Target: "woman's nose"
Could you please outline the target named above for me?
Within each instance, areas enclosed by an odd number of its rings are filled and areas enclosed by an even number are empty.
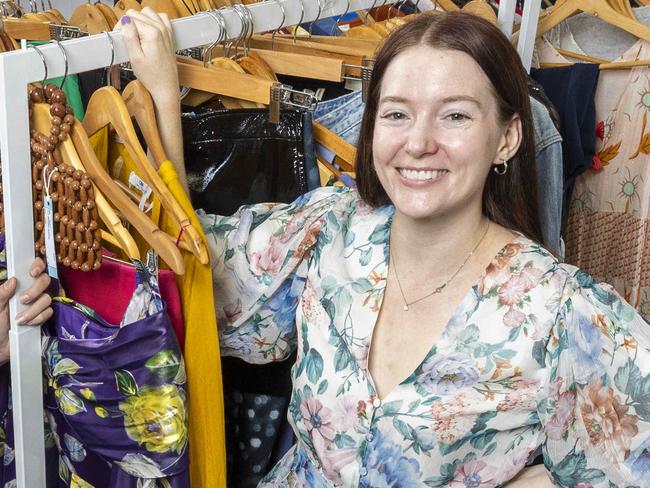
[[[414,158],[419,158],[426,155],[436,153],[439,147],[437,132],[433,124],[427,121],[418,121],[409,128],[405,148],[407,154]]]

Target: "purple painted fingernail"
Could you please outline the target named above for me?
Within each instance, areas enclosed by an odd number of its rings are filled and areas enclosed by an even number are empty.
[[[121,18],[121,23],[122,25],[126,25],[131,23],[131,20],[129,16],[126,15]]]

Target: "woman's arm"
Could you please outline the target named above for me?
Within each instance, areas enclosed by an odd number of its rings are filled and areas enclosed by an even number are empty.
[[[176,61],[175,46],[171,24],[166,14],[159,14],[150,8],[145,6],[140,12],[129,9],[116,28],[122,31],[132,67],[136,76],[144,85],[152,96],[155,105],[159,131],[165,152],[175,166],[179,179],[187,193],[188,190],[184,162],[180,110],[180,101],[178,75]]]

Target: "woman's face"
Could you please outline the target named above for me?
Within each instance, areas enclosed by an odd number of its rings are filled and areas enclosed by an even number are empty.
[[[469,55],[458,51],[444,50],[419,45],[402,52],[388,66],[382,81],[373,139],[373,164],[382,186],[399,213],[414,219],[422,219],[453,214],[471,209],[480,211],[484,185],[491,166],[513,156],[519,141],[520,125],[518,117],[509,124],[500,123],[498,109],[489,80],[480,67]]]

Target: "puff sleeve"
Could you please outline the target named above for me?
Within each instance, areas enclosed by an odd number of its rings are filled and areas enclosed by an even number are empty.
[[[310,257],[316,246],[327,216],[334,206],[346,199],[349,190],[329,187],[318,189],[300,197],[290,204],[259,204],[243,206],[232,216],[220,216],[197,212],[207,238],[212,265],[216,308],[222,355],[238,357],[252,363],[260,364],[284,359],[289,356],[295,347],[296,335],[295,318],[297,306],[304,287]]]
[[[609,286],[596,284],[590,276],[578,270],[565,289],[565,296],[547,346],[546,364],[549,375],[547,396],[540,403],[538,410],[544,430],[545,441],[543,447],[545,464],[555,484],[564,487],[589,488],[650,487],[650,325]]]

